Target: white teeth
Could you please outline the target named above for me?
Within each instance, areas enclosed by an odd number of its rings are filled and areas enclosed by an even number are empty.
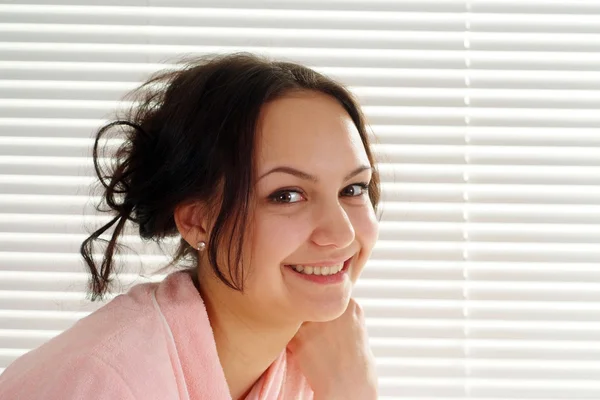
[[[313,274],[314,275],[332,275],[337,273],[343,269],[344,263],[339,264],[334,266],[328,267],[316,267],[310,266],[296,265],[290,266],[298,272],[309,275]]]

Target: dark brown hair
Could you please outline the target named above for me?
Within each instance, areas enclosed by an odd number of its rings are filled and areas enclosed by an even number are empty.
[[[369,191],[370,200],[376,211],[380,197],[379,176],[372,153],[364,116],[357,101],[343,85],[305,66],[246,53],[200,57],[183,63],[178,68],[157,73],[127,97],[134,101],[134,105],[126,114],[100,128],[96,134],[93,149],[94,168],[103,188],[102,201],[95,209],[114,213],[113,219],[95,231],[81,244],[80,252],[91,274],[89,285],[91,300],[102,299],[109,289],[115,267],[113,257],[120,246],[117,241],[128,219],[138,225],[141,238],[159,243],[162,238],[179,236],[174,219],[174,210],[179,204],[200,201],[212,204],[216,217],[207,242],[208,258],[215,275],[232,289],[243,290],[243,280],[225,278],[217,264],[218,249],[228,248],[229,277],[239,277],[244,228],[248,216],[254,170],[255,132],[261,109],[265,103],[295,91],[315,91],[331,96],[343,106],[353,121],[361,137],[373,170]],[[106,173],[99,162],[108,148],[100,148],[100,140],[118,132],[124,140],[111,158],[112,164]],[[197,266],[198,252],[181,238],[176,254],[167,267],[174,265],[183,258],[191,257]],[[95,240],[107,243],[101,264],[98,268],[92,257]],[[100,237],[114,224],[114,229],[109,241]],[[109,209],[100,207],[104,202]]]

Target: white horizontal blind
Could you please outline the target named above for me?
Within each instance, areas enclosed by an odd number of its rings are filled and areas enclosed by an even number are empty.
[[[463,322],[466,385],[464,395],[473,398],[495,398],[600,399],[600,129],[600,1],[475,1],[466,4],[466,123],[463,148],[465,159],[462,181],[450,178],[463,186],[464,281],[465,315]]]
[[[86,276],[77,251],[88,226],[108,220],[94,213],[88,187],[93,177],[89,152],[93,130],[102,124],[121,96],[168,60],[182,54],[247,50],[298,61],[345,81],[360,98],[379,142],[384,198],[380,240],[355,292],[366,310],[373,349],[378,359],[381,399],[600,399],[600,112],[600,1],[550,1],[256,0],[41,1],[0,5],[0,369],[31,348],[36,347],[99,306],[84,302]],[[140,268],[150,273],[168,259],[156,249],[142,244],[130,228],[126,241],[143,256],[128,256],[123,284],[136,282]]]

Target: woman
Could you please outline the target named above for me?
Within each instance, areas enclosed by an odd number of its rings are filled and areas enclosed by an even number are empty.
[[[373,249],[379,231],[375,213],[379,199],[379,181],[362,113],[356,100],[339,83],[295,63],[277,62],[245,53],[201,58],[177,70],[156,75],[135,92],[136,106],[126,116],[99,129],[94,146],[94,166],[105,191],[103,200],[117,216],[83,242],[81,252],[91,273],[90,288],[93,301],[108,292],[115,267],[113,256],[126,221],[134,221],[143,239],[156,241],[173,235],[181,238],[175,257],[168,267],[191,260],[187,269],[172,272],[161,282],[138,284],[53,339],[15,361],[0,378],[1,399],[311,399],[376,399],[377,381],[361,309],[351,298],[351,291]],[[125,135],[125,141],[116,154],[116,163],[108,174],[101,167],[100,139],[113,132]],[[101,234],[115,226],[99,267],[92,258],[93,246]]]

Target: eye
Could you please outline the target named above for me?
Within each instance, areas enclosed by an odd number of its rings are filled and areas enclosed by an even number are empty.
[[[368,191],[368,183],[362,182],[364,183],[356,183],[348,186],[342,191],[342,195],[349,197],[359,197],[366,194]]]
[[[291,190],[283,190],[275,193],[269,196],[269,200],[274,203],[287,204],[295,203],[304,199],[303,195],[299,191]]]

